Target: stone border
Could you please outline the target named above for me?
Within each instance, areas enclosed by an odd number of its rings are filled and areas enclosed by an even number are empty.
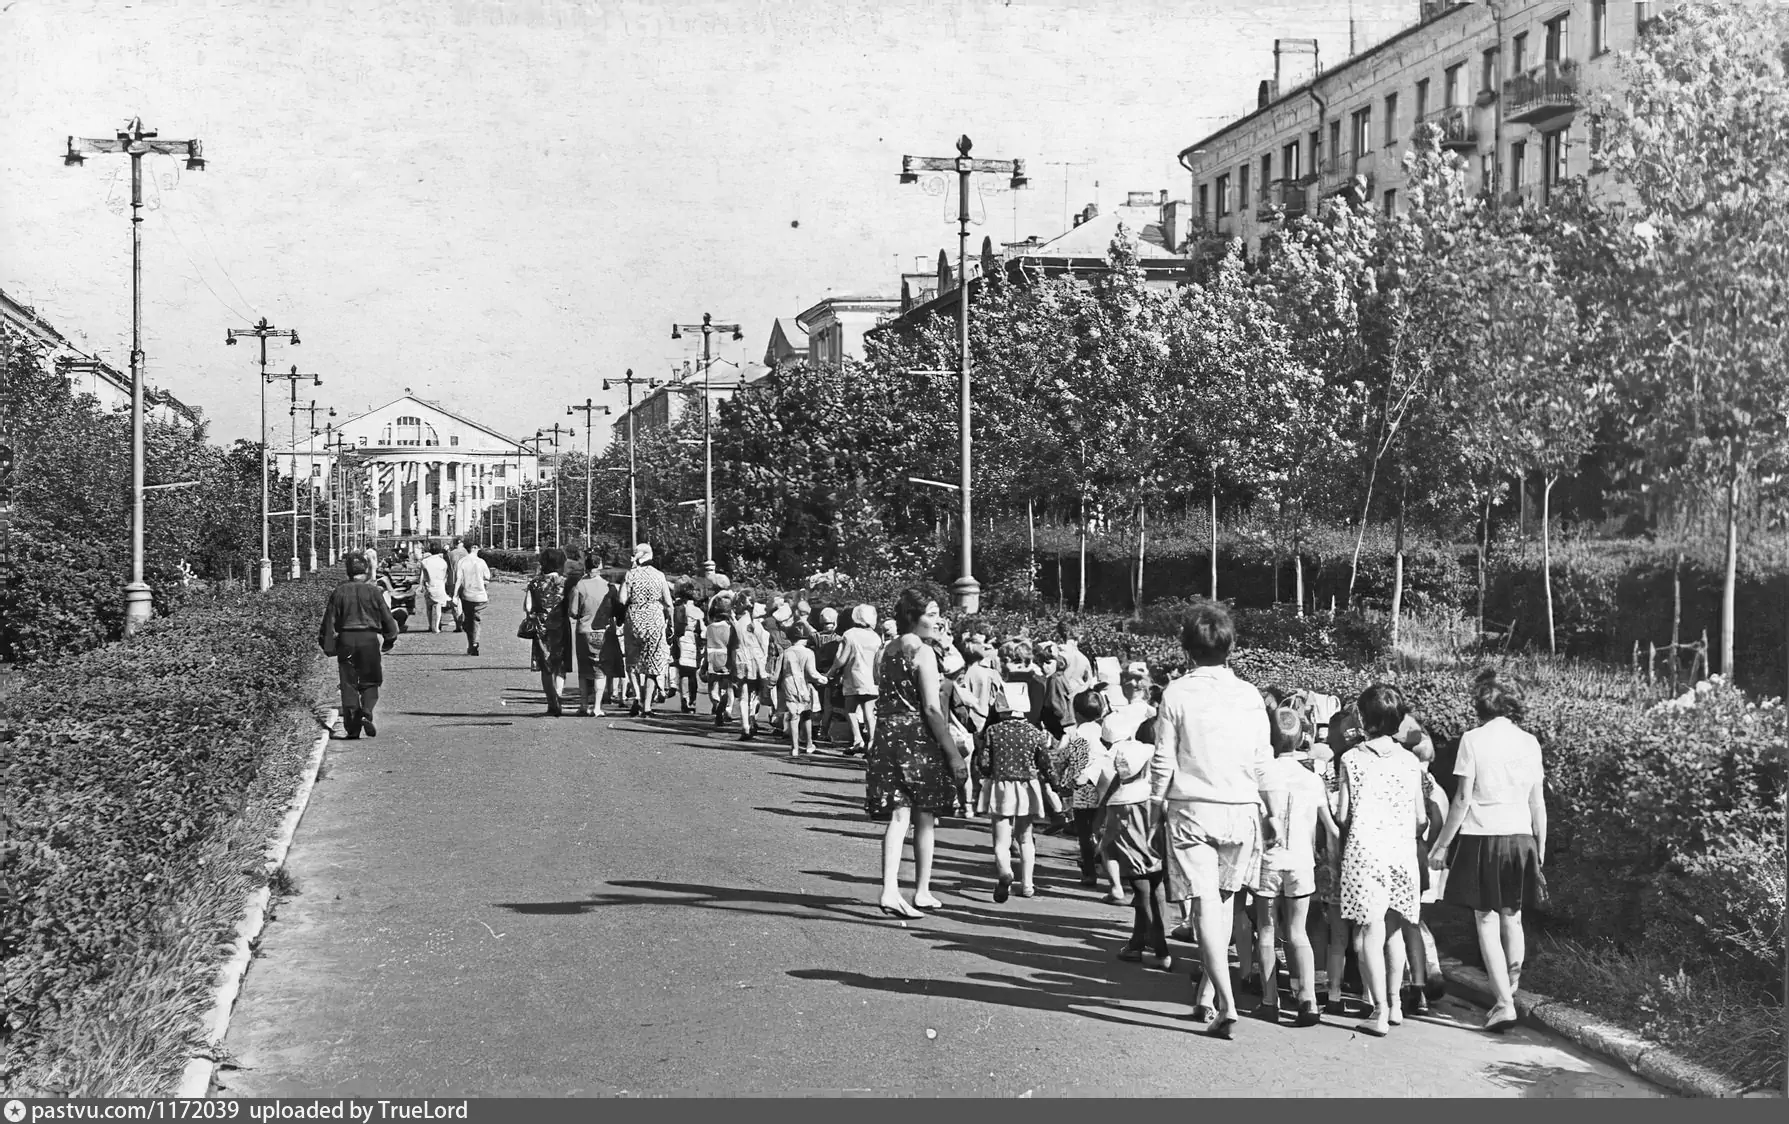
[[[1542,1027],[1584,1049],[1619,1064],[1639,1076],[1684,1097],[1736,1098],[1749,1095],[1737,1082],[1689,1060],[1659,1044],[1552,997],[1534,993],[1519,993],[1515,1001],[1521,1021]],[[1484,971],[1463,965],[1458,959],[1443,956],[1442,969],[1451,990],[1487,1008],[1494,1004],[1494,991]]]
[[[271,884],[265,883],[248,896],[227,962],[220,968],[211,1009],[203,1023],[205,1050],[189,1058],[173,1097],[184,1099],[207,1098],[217,1062],[215,1056],[225,1037],[233,1008],[252,958],[253,948],[263,927],[271,897]],[[313,748],[286,814],[268,845],[264,870],[269,880],[283,866],[301,818],[305,812],[327,750],[338,714],[337,707],[324,710],[322,731]]]

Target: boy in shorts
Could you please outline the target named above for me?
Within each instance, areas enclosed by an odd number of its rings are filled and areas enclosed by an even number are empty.
[[[1285,825],[1284,835],[1265,848],[1254,902],[1258,963],[1263,966],[1263,1002],[1254,1011],[1255,1017],[1277,1022],[1279,1014],[1277,982],[1269,974],[1275,961],[1276,919],[1281,923],[1299,1010],[1292,1025],[1303,1027],[1318,1025],[1321,1013],[1316,997],[1314,956],[1307,929],[1309,904],[1316,888],[1315,847],[1320,825],[1331,848],[1339,848],[1339,829],[1331,813],[1324,782],[1301,764],[1296,755],[1303,743],[1305,731],[1300,714],[1284,707],[1271,716],[1270,733],[1275,756],[1265,769],[1261,788],[1268,812]]]

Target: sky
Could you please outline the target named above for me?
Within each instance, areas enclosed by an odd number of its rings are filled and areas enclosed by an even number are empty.
[[[110,137],[134,115],[166,139],[201,139],[208,168],[188,172],[174,156],[144,158],[143,325],[147,380],[206,412],[215,441],[257,435],[257,346],[224,347],[225,329],[267,320],[300,331],[301,347],[269,343],[270,370],[320,374],[301,394],[348,417],[414,390],[517,437],[566,420],[566,406],[590,398],[622,408],[625,390],[602,391],[603,377],[668,375],[701,341],[670,339],[672,322],[739,322],[744,342],[717,335],[717,356],[734,363],[761,359],[775,317],[793,317],[830,294],[899,294],[900,272],[932,268],[941,247],[955,252],[955,183],[898,184],[901,155],[948,156],[966,132],[978,157],[1027,160],[1030,189],[978,175],[971,243],[1054,237],[1087,202],[1113,207],[1131,190],[1189,194],[1176,154],[1252,107],[1276,37],[1317,37],[1326,66],[1346,56],[1351,12],[1360,48],[1415,21],[1419,0],[879,0],[672,0],[651,4],[572,0],[0,0],[0,289],[36,309],[79,345],[127,369],[130,335],[129,158],[108,155],[65,168],[66,137]],[[286,383],[269,390],[269,429],[284,433]]]

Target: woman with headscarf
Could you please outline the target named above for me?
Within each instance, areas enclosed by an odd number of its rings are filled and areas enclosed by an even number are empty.
[[[547,716],[561,717],[561,695],[564,688],[568,654],[571,648],[571,622],[564,612],[566,555],[563,549],[549,546],[540,552],[540,570],[530,582],[524,594],[524,612],[533,623],[533,649],[547,703]]]
[[[904,918],[921,918],[920,908],[936,908],[942,904],[929,891],[936,817],[954,811],[960,783],[969,767],[951,732],[943,701],[938,660],[931,645],[938,617],[937,603],[917,588],[903,591],[894,610],[899,636],[883,651],[879,678],[884,688],[875,701],[881,717],[866,759],[866,809],[872,820],[886,823],[882,851],[882,890],[878,905],[884,914]],[[914,828],[916,891],[911,904],[899,892],[899,871],[909,822]]]
[[[860,604],[851,612],[852,626],[842,634],[836,659],[828,674],[836,674],[841,704],[849,720],[852,733],[852,745],[844,751],[848,754],[863,754],[875,738],[878,718],[876,704],[879,688],[877,683],[878,657],[883,645],[875,632],[876,612],[872,605]]]
[[[630,711],[631,716],[651,715],[660,683],[668,666],[667,633],[673,603],[669,584],[664,574],[652,565],[653,550],[649,543],[640,543],[634,548],[633,565],[622,583],[621,602],[626,609],[627,660],[628,676],[636,695]]]

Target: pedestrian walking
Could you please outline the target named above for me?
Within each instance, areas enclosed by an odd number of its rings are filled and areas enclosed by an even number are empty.
[[[832,735],[833,726],[839,715],[839,675],[832,670],[836,663],[841,640],[838,628],[838,610],[829,606],[819,610],[819,625],[812,640],[816,664],[827,680],[819,692],[821,709],[817,727],[817,741],[827,745],[835,744]]]
[[[785,712],[784,717],[791,748],[791,756],[798,756],[804,751],[810,754],[816,752],[813,736],[813,716],[818,710],[818,689],[826,680],[817,670],[807,636],[798,632],[783,653],[779,670],[778,694]]]
[[[749,594],[735,599],[732,608],[733,615],[728,654],[728,671],[731,681],[731,691],[737,697],[742,741],[753,741],[756,713],[762,696],[767,666],[767,635],[757,613],[760,607]]]
[[[448,598],[449,565],[443,549],[439,544],[431,543],[427,553],[420,563],[421,581],[421,591],[425,607],[425,627],[432,633],[439,633]]]
[[[1255,901],[1256,963],[1261,966],[1263,1001],[1253,1014],[1269,1021],[1277,1021],[1279,1012],[1275,948],[1277,935],[1284,936],[1298,1008],[1293,1025],[1306,1028],[1320,1023],[1321,1011],[1316,1000],[1314,956],[1308,932],[1309,907],[1316,888],[1316,842],[1320,833],[1332,846],[1340,846],[1339,830],[1330,812],[1324,783],[1298,761],[1296,754],[1303,744],[1306,732],[1302,716],[1293,709],[1279,708],[1270,718],[1270,735],[1275,756],[1264,772],[1264,799],[1284,828],[1284,835],[1264,850]]]
[[[678,679],[678,691],[681,712],[686,714],[695,712],[699,677],[703,664],[703,635],[706,624],[706,614],[696,600],[696,591],[693,583],[685,582],[679,586],[677,605],[673,613],[672,631],[675,635],[675,656]]]
[[[874,740],[879,716],[876,701],[879,691],[877,682],[878,658],[882,645],[875,631],[877,620],[875,607],[862,603],[852,610],[852,626],[842,634],[836,660],[829,672],[837,674],[839,695],[851,728],[851,745],[844,751],[848,754],[862,754]]]
[[[629,716],[652,716],[660,684],[668,665],[666,635],[673,603],[667,578],[652,563],[654,555],[650,544],[640,543],[634,549],[632,566],[622,583],[620,600],[626,611],[626,645],[628,680],[636,694]]]
[[[1134,737],[1126,737],[1112,744],[1109,752],[1090,759],[1089,764],[1075,779],[1088,781],[1100,791],[1096,804],[1099,816],[1098,855],[1116,865],[1119,882],[1114,886],[1127,885],[1132,890],[1133,926],[1130,938],[1117,954],[1119,960],[1145,963],[1162,971],[1173,968],[1164,919],[1165,839],[1163,823],[1151,812],[1150,795],[1156,721],[1152,717],[1141,724]]]
[[[879,716],[866,757],[866,811],[873,821],[886,824],[882,848],[882,889],[878,904],[883,914],[905,918],[921,918],[920,910],[942,905],[930,892],[936,816],[948,814],[955,806],[958,784],[969,768],[954,742],[944,708],[937,657],[929,645],[939,616],[937,603],[916,587],[902,592],[894,608],[898,639],[885,651],[878,671],[882,690],[874,697]],[[916,880],[913,902],[908,902],[899,891],[899,874],[908,827],[913,827]]]
[[[1420,886],[1411,835],[1426,826],[1428,814],[1421,790],[1419,762],[1395,738],[1404,714],[1403,696],[1395,687],[1378,683],[1363,691],[1356,703],[1365,741],[1342,757],[1339,825],[1345,830],[1340,888],[1343,918],[1354,925],[1354,946],[1372,1013],[1355,1028],[1368,1036],[1385,1037],[1389,1027],[1402,1023],[1402,1007],[1386,998],[1403,978],[1406,959],[1405,928],[1419,918]]]
[[[535,665],[539,670],[548,716],[558,717],[562,715],[561,701],[570,647],[570,624],[564,612],[566,555],[560,547],[548,547],[540,551],[539,570],[524,592],[524,611],[526,618],[519,634],[531,638]]]
[[[614,629],[619,609],[619,595],[602,576],[598,567],[592,565],[570,589],[566,604],[566,614],[572,625],[574,662],[580,687],[578,716],[604,717],[600,702],[608,685],[608,671],[603,662],[605,640]]]
[[[1238,1014],[1229,974],[1228,951],[1231,940],[1233,896],[1257,882],[1263,835],[1262,771],[1271,756],[1267,717],[1259,692],[1225,666],[1236,638],[1229,614],[1221,606],[1206,602],[1194,609],[1182,630],[1181,641],[1194,670],[1165,688],[1155,726],[1156,746],[1151,769],[1152,809],[1166,821],[1169,877],[1177,900],[1193,899],[1194,927],[1207,978],[1213,985],[1217,1011],[1207,1034],[1222,1039],[1231,1038]],[[1271,836],[1279,826],[1269,818],[1265,827]]]
[[[1081,780],[1092,759],[1094,746],[1101,745],[1101,727],[1111,710],[1102,685],[1078,693],[1073,702],[1078,723],[1060,738],[1052,752],[1052,763],[1059,786],[1059,798],[1071,816],[1072,827],[1077,843],[1077,859],[1082,886],[1091,887],[1098,885],[1097,832],[1102,791],[1093,780]]]
[[[1459,783],[1445,823],[1427,858],[1431,868],[1449,870],[1443,901],[1473,910],[1479,944],[1496,1002],[1486,1018],[1485,1029],[1494,1032],[1508,1029],[1518,1021],[1515,1003],[1526,949],[1521,911],[1539,907],[1545,899],[1543,868],[1547,830],[1543,760],[1537,739],[1519,725],[1526,717],[1525,701],[1519,686],[1482,672],[1473,690],[1473,704],[1481,725],[1461,736],[1454,772]]]
[[[468,542],[462,539],[455,539],[453,548],[448,557],[449,564],[448,587],[449,593],[448,608],[454,619],[454,631],[459,632],[464,631],[463,610],[460,606],[458,595],[455,591],[457,587],[459,567],[470,554]]]
[[[733,641],[732,610],[734,598],[731,593],[722,591],[712,598],[708,607],[708,623],[705,630],[706,675],[708,680],[713,709],[713,724],[715,729],[721,729],[727,720],[730,707],[731,685],[731,652]]]
[[[373,717],[382,685],[382,655],[396,645],[399,627],[380,590],[368,580],[369,568],[365,558],[351,554],[343,561],[348,578],[333,589],[320,622],[319,643],[325,653],[336,656],[345,738],[356,741],[363,731],[369,738],[378,736]]]
[[[489,566],[479,554],[479,545],[475,542],[467,545],[466,555],[455,568],[453,596],[461,606],[461,616],[467,638],[467,656],[480,656],[480,641],[483,615],[489,603],[488,583],[490,579]]]
[[[993,698],[989,723],[978,751],[977,772],[984,779],[976,811],[990,820],[996,879],[993,901],[1003,903],[1009,899],[1014,879],[1011,854],[1016,842],[1020,859],[1018,879],[1020,897],[1032,897],[1036,894],[1034,821],[1049,814],[1044,788],[1056,784],[1050,759],[1052,742],[1048,735],[1024,721],[1012,698],[1003,690]]]

